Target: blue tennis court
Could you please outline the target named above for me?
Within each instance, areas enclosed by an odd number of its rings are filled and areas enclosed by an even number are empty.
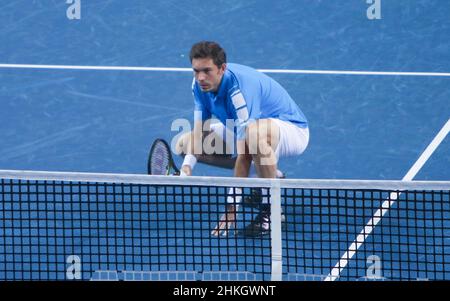
[[[409,72],[448,72],[450,68],[449,22],[450,6],[444,1],[382,1],[382,20],[367,20],[365,1],[353,0],[343,5],[334,1],[217,1],[212,7],[203,7],[201,0],[182,4],[171,1],[134,1],[124,4],[118,1],[82,1],[81,20],[68,20],[66,16],[67,3],[54,1],[50,3],[11,1],[0,9],[1,64],[39,64],[105,66],[189,67],[188,53],[191,45],[201,39],[218,40],[228,52],[229,61],[266,69],[346,70]],[[144,173],[148,149],[154,139],[160,137],[170,140],[176,133],[170,130],[174,118],[192,118],[193,101],[190,89],[192,76],[189,72],[158,72],[1,69],[0,97],[2,101],[0,165],[5,169],[135,173]],[[311,142],[304,156],[281,162],[282,169],[291,178],[400,179],[449,118],[449,77],[364,76],[336,75],[272,74],[288,91],[305,113],[311,125]],[[448,180],[449,150],[448,137],[439,147],[418,175],[416,179],[433,180]],[[199,175],[231,175],[226,171],[202,167],[197,169]]]
[[[330,179],[401,180],[435,137],[444,129],[444,138],[419,170],[413,180],[446,181],[450,179],[450,142],[445,127],[450,117],[450,4],[443,0],[413,0],[381,1],[381,20],[369,20],[366,13],[370,5],[364,0],[335,1],[283,0],[216,1],[212,5],[195,0],[185,2],[132,0],[126,3],[116,0],[81,1],[81,20],[68,20],[66,13],[69,5],[62,1],[32,1],[18,0],[0,4],[0,170],[33,170],[130,174],[146,174],[148,153],[151,143],[157,138],[171,139],[179,132],[170,128],[176,118],[193,119],[192,74],[187,69],[167,70],[162,68],[189,68],[189,50],[192,44],[200,40],[216,40],[227,50],[229,61],[267,70],[268,74],[283,85],[305,114],[310,124],[311,144],[302,156],[282,159],[280,167],[289,179]],[[198,176],[232,176],[231,171],[199,164],[195,171]],[[446,223],[439,231],[443,245],[448,245],[449,233]],[[442,249],[441,254],[448,260],[449,249]],[[448,203],[448,195],[441,200]],[[121,67],[112,70],[104,67]]]

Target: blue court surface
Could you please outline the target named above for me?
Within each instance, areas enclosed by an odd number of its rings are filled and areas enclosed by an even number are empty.
[[[310,124],[310,143],[304,155],[281,159],[280,166],[288,178],[313,179],[348,179],[401,180],[450,118],[450,2],[446,0],[381,0],[381,19],[368,20],[366,0],[254,0],[184,1],[162,0],[151,1],[139,0],[81,0],[81,20],[69,20],[66,13],[70,5],[63,0],[39,1],[17,0],[0,3],[0,169],[145,174],[149,148],[154,139],[163,138],[169,141],[179,132],[171,129],[172,121],[181,118],[193,120],[192,73],[187,70],[164,71],[159,68],[190,68],[189,51],[193,43],[202,40],[216,40],[226,49],[229,61],[267,70],[281,69],[295,72],[268,73],[286,89],[305,114]],[[450,180],[450,139],[447,135],[417,174],[416,180]],[[232,176],[231,171],[198,164],[193,174],[207,176]],[[105,66],[118,67],[155,67],[155,70],[98,70]],[[39,65],[59,65],[58,69],[37,67]],[[93,70],[84,70],[74,66],[90,66]],[[362,71],[358,75],[338,71]],[[27,64],[29,68],[22,68],[16,64]],[[175,160],[179,165],[183,160],[175,156]],[[313,70],[326,72],[311,74]]]
[[[102,66],[173,67],[190,67],[188,54],[192,44],[203,39],[219,41],[228,52],[229,61],[248,65],[259,69],[330,70],[412,72],[450,72],[450,4],[445,0],[413,0],[381,1],[381,20],[368,20],[367,15],[368,4],[364,0],[336,1],[283,0],[279,1],[219,1],[206,5],[201,1],[126,1],[81,1],[81,20],[69,20],[66,15],[69,5],[62,1],[10,1],[0,7],[0,64],[25,64]],[[127,173],[145,173],[148,149],[154,139],[160,137],[170,141],[178,132],[171,130],[172,120],[179,118],[193,119],[193,102],[191,91],[192,73],[185,72],[104,71],[0,68],[0,169],[12,169]],[[310,123],[311,139],[307,151],[301,156],[282,160],[280,166],[290,178],[401,179],[450,117],[450,78],[443,76],[397,76],[312,74],[269,74],[282,84],[301,107]],[[449,180],[450,144],[446,137],[415,178],[429,180]],[[231,175],[230,171],[201,166],[196,169],[196,175]]]

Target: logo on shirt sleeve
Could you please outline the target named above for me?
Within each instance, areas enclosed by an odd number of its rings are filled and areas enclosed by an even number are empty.
[[[239,89],[231,95],[232,102],[237,114],[239,121],[240,122],[244,122],[248,120],[249,116],[248,110],[245,99],[240,91]]]

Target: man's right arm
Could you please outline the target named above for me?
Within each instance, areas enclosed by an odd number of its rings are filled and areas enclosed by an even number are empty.
[[[235,227],[236,219],[236,214],[238,210],[241,200],[241,196],[242,190],[239,188],[230,188],[229,193],[227,200],[226,212],[222,216],[218,224],[211,233],[215,236],[227,235],[230,230]],[[234,177],[248,177],[250,167],[252,160],[251,156],[246,145],[245,140],[237,140],[238,153],[235,164],[234,173]]]
[[[181,169],[183,173],[187,176],[191,176],[193,167],[196,162],[196,156],[201,155],[202,153],[202,148],[203,130],[202,132],[203,124],[203,120],[194,120],[194,128],[192,132],[191,131],[191,136],[189,140],[187,148],[187,152]]]
[[[249,155],[248,147],[245,142],[245,140],[237,140],[237,144],[238,154],[236,160],[234,171],[234,176],[237,177],[248,177],[249,175],[249,171],[252,160],[252,158],[250,154]]]

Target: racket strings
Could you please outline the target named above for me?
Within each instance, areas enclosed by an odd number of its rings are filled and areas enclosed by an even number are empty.
[[[154,148],[153,153],[151,157],[151,173],[153,174],[166,175],[169,171],[170,165],[169,167],[170,161],[170,154],[166,147],[163,143],[157,143]]]

